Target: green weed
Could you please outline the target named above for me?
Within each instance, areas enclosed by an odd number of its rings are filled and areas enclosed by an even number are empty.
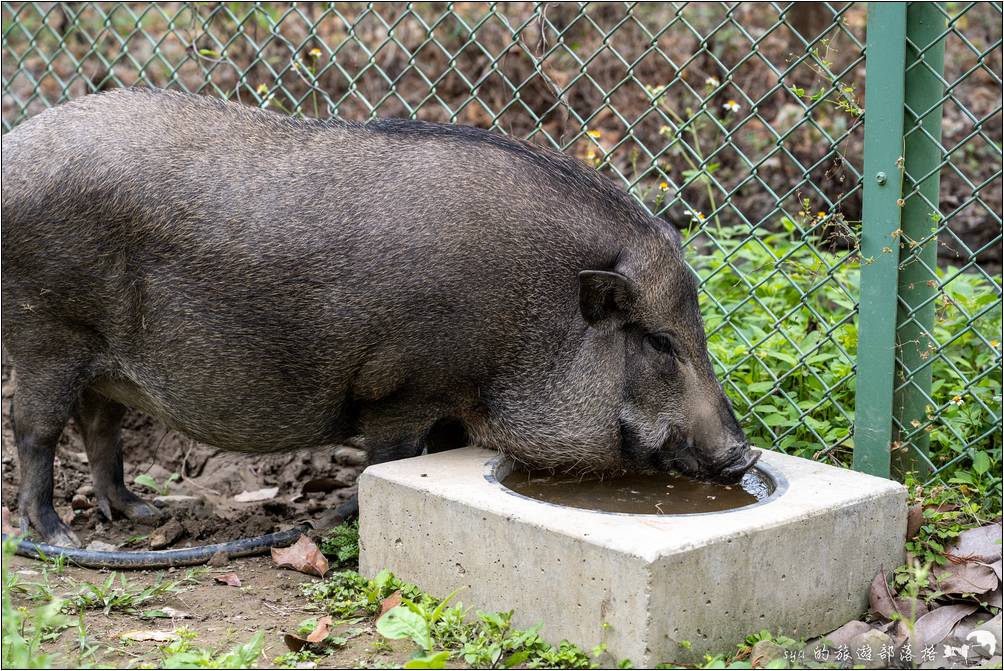
[[[213,668],[230,669],[251,667],[258,659],[264,645],[264,633],[259,631],[247,643],[239,644],[224,652],[217,652],[197,646],[194,641],[197,636],[195,632],[183,628],[176,631],[179,636],[177,640],[160,648],[161,659],[158,667],[169,669]]]
[[[379,614],[383,600],[399,591],[401,596],[400,604],[390,609],[378,620],[377,631],[389,639],[409,639],[417,645],[415,655],[404,668],[443,668],[449,659],[462,660],[471,666],[490,668],[508,668],[521,665],[533,668],[591,668],[594,664],[589,654],[565,640],[555,647],[540,638],[540,626],[525,630],[516,629],[511,625],[512,612],[491,613],[477,612],[477,618],[471,621],[463,604],[449,605],[454,595],[439,600],[422,592],[414,585],[400,581],[385,570],[370,581],[351,570],[333,573],[325,580],[305,587],[305,593],[337,617],[372,616]]]
[[[2,668],[49,668],[57,664],[57,656],[41,652],[41,647],[44,642],[57,638],[69,625],[61,611],[64,604],[57,598],[30,611],[25,608],[15,608],[11,599],[11,591],[24,587],[16,573],[9,569],[9,560],[13,556],[17,538],[12,537],[3,542],[2,555],[3,588],[2,593],[2,640],[0,654]]]
[[[113,573],[102,583],[85,582],[81,584],[77,593],[67,597],[64,603],[64,610],[74,611],[87,610],[103,610],[106,615],[114,610],[130,613],[136,613],[139,607],[158,598],[181,591],[179,581],[167,581],[161,576],[156,583],[146,587],[138,587],[129,582],[123,574]]]
[[[339,566],[358,564],[359,553],[359,535],[358,520],[337,525],[327,533],[322,540],[319,547],[322,553],[334,558]]]
[[[144,473],[134,477],[134,484],[144,487],[158,495],[167,496],[170,492],[170,485],[174,482],[180,480],[180,474],[176,473],[172,473],[163,483],[160,483],[154,478],[148,474]]]

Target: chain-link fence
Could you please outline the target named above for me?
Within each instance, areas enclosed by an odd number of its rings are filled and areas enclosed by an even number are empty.
[[[865,145],[864,78],[897,65],[865,58],[869,10],[861,3],[145,3],[3,3],[3,124],[6,131],[27,117],[75,96],[131,84],[161,86],[219,96],[297,116],[357,118],[403,116],[491,128],[571,153],[625,186],[642,204],[686,232],[693,267],[699,275],[712,355],[755,445],[848,464],[854,449],[860,275],[876,260],[861,253]],[[883,449],[920,453],[920,464],[939,469],[969,460],[1001,469],[1001,3],[951,3],[936,8],[941,22],[924,45],[906,41],[915,60],[897,75],[907,79],[905,150],[936,155],[926,172],[905,174],[899,207],[921,236],[899,236],[890,286],[880,288],[899,300],[897,363],[885,352],[898,377],[886,385],[898,404]],[[944,51],[944,72],[933,56]]]

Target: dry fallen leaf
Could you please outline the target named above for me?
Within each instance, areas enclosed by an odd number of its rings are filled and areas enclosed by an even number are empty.
[[[323,616],[318,621],[312,632],[307,636],[306,641],[310,643],[319,643],[325,640],[329,634],[332,621],[332,616]]]
[[[890,619],[899,612],[895,601],[889,589],[886,574],[883,567],[881,567],[870,585],[869,596],[869,604],[871,609],[883,617]]]
[[[907,597],[895,597],[889,588],[884,568],[880,568],[879,572],[873,580],[869,593],[869,601],[871,609],[875,612],[888,619],[893,619],[893,615],[897,613],[901,616],[914,620],[926,614],[929,610],[925,604],[920,600]]]
[[[235,572],[216,576],[213,579],[218,583],[224,584],[229,586],[240,587],[242,582]]]
[[[963,618],[977,610],[977,606],[973,604],[953,604],[935,608],[925,615],[917,620],[914,627],[913,648],[918,649],[931,645],[936,645],[949,635],[956,624]]]
[[[284,636],[284,642],[288,649],[293,652],[298,652],[306,646],[308,642],[305,638],[292,634],[286,633]]]
[[[821,637],[833,647],[838,648],[842,646],[849,646],[854,638],[868,631],[872,628],[869,624],[861,621],[854,620],[847,623],[832,632]]]
[[[1002,559],[1002,529],[1001,524],[995,523],[981,527],[968,529],[960,533],[959,538],[947,547],[947,553],[962,559],[969,559],[982,562],[991,563]]]
[[[908,510],[906,539],[909,541],[915,537],[923,522],[923,506],[920,504],[913,504]]]
[[[187,619],[192,617],[192,615],[186,612],[173,608],[169,606],[165,606],[159,609],[159,610],[163,611],[168,617],[176,619]]]
[[[234,500],[238,502],[253,502],[269,500],[275,497],[278,492],[278,487],[270,487],[252,491],[244,491],[234,497]]]
[[[400,590],[397,590],[381,601],[381,610],[377,618],[378,620],[388,611],[401,603],[401,594]]]
[[[183,619],[187,619],[192,617],[192,615],[186,612],[167,606],[164,607],[145,611],[142,613],[142,617],[147,618],[160,618]]]
[[[119,639],[134,641],[171,642],[179,639],[181,637],[172,631],[139,630],[121,633]]]
[[[308,574],[323,577],[328,570],[328,561],[313,542],[305,535],[301,535],[294,544],[286,548],[271,548],[271,555],[274,563],[280,568],[288,568]]]
[[[323,477],[311,479],[301,487],[301,492],[305,494],[308,493],[321,492],[325,493],[348,486],[346,482],[341,479],[333,477]]]
[[[964,593],[983,594],[996,588],[999,580],[994,570],[989,565],[973,562],[967,562],[959,564],[951,564],[945,567],[936,569],[934,573],[938,589],[946,594],[960,594]]]
[[[90,551],[105,552],[110,552],[117,551],[117,546],[100,540],[94,540],[87,545],[85,549]]]

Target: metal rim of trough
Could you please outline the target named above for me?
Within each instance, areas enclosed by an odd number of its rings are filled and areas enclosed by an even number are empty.
[[[777,468],[760,460],[754,468],[772,489],[768,496],[751,504],[725,510],[694,513],[661,514],[655,513],[629,513],[588,509],[562,505],[524,495],[505,486],[501,481],[512,472],[515,462],[504,455],[498,455],[488,460],[485,465],[484,478],[491,485],[500,489],[507,494],[540,504],[560,509],[573,508],[577,510],[586,510],[591,513],[605,515],[650,518],[685,517],[728,514],[747,510],[768,504],[778,499],[788,490],[789,484],[785,475]]]

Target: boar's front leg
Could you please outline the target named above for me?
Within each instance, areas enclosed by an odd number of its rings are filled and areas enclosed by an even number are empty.
[[[132,520],[154,522],[160,517],[158,510],[129,490],[125,485],[121,435],[121,423],[126,411],[126,407],[90,389],[85,389],[79,396],[74,412],[74,418],[83,436],[91,472],[98,507],[107,519],[112,520],[115,512]]]

